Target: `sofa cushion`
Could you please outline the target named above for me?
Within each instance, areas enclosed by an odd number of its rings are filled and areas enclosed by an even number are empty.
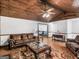
[[[8,35],[2,35],[4,36],[0,36],[0,46],[4,46],[9,44],[8,41],[8,40],[10,36]]]
[[[78,48],[79,50],[79,45],[77,43],[73,42],[68,42],[67,44],[70,48],[71,49],[75,51],[77,51]]]
[[[27,34],[23,34],[22,36],[22,40],[27,40],[28,39]]]
[[[11,38],[9,39],[12,39],[16,41],[19,40],[21,40],[21,35],[17,34],[16,35],[14,34],[15,35],[10,35]]]
[[[11,47],[14,46],[15,46],[15,40],[11,39],[9,39],[9,43]]]
[[[71,46],[71,47],[76,53],[78,51],[79,47],[79,45],[77,43],[73,43]]]
[[[67,44],[71,46],[72,45],[77,44],[74,42],[67,42]]]
[[[34,35],[33,37],[33,34],[28,34],[28,39],[33,39]]]
[[[78,43],[79,45],[79,35],[77,35],[75,39],[76,43]]]

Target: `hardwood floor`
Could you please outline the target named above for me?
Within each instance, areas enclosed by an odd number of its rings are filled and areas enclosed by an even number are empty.
[[[49,47],[50,45],[52,50],[51,54],[52,58],[50,59],[76,59],[76,58],[71,51],[68,51],[70,50],[66,48],[65,43],[66,42],[61,42],[53,40],[51,39],[53,38],[45,38],[44,37],[43,42],[49,45]],[[12,50],[6,50],[2,48],[0,48],[0,56],[11,54],[13,54],[13,55],[17,53],[16,51],[19,51],[21,49],[19,48]],[[19,55],[18,53],[17,55]],[[18,57],[17,59],[19,59]],[[42,59],[44,59],[43,57]],[[22,47],[21,46],[21,48],[22,48]]]
[[[44,42],[47,43],[50,47],[51,45],[52,50],[51,55],[52,55],[52,59],[76,59],[76,58],[71,51],[70,52],[68,48],[66,48],[65,42],[63,42],[52,40],[52,38],[46,39],[45,37]]]

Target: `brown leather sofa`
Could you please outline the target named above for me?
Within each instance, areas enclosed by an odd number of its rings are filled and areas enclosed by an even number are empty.
[[[15,48],[18,47],[23,46],[27,43],[29,43],[35,41],[35,39],[33,35],[34,34],[13,34],[15,35],[10,35],[9,42],[9,49]]]
[[[78,58],[79,56],[79,35],[77,35],[75,39],[67,39],[66,45],[67,49],[68,47],[70,51],[71,50]]]

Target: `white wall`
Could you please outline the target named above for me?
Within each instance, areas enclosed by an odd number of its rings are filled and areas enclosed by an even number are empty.
[[[73,19],[72,22],[72,32],[75,33],[79,33],[79,18],[75,18],[77,19]]]
[[[51,33],[55,32],[60,33],[58,32],[63,33],[68,33],[64,35],[68,38],[73,38],[73,39],[77,36],[75,35],[79,35],[79,18],[72,18],[74,19],[69,19],[65,20],[57,21],[49,23],[49,32],[53,32]]]
[[[34,33],[34,32],[37,27],[37,23],[41,23],[40,22],[27,20],[23,19],[13,18],[9,17],[5,17],[1,16],[1,30],[0,28],[1,34],[11,34],[24,33]]]
[[[67,22],[67,31],[68,35],[67,33],[67,38],[73,38],[73,39],[77,36],[75,35],[79,35],[79,18],[74,18],[72,19],[68,19]]]
[[[66,33],[67,31],[67,23],[64,19],[63,21],[57,21],[49,23],[49,32],[52,31],[53,32],[57,32]]]
[[[72,31],[72,21],[71,20],[67,20],[67,38],[71,38],[72,37],[72,33],[71,35]]]
[[[67,27],[68,27],[67,29],[68,29],[68,33],[70,32],[70,33],[79,33],[79,18],[69,19],[67,20]],[[69,27],[68,26],[69,26]]]
[[[52,22],[52,23],[47,24],[49,25],[49,32],[53,32],[52,33],[57,31],[57,25]]]
[[[66,33],[67,31],[67,21],[65,20],[60,20],[62,21],[57,21],[49,23],[49,37],[53,36],[52,35],[52,34],[57,33],[57,34],[60,33]]]
[[[65,20],[61,21],[54,22],[57,26],[57,31],[61,33],[66,33],[67,31],[67,22]]]

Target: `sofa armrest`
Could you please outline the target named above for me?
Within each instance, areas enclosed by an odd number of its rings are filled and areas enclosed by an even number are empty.
[[[67,42],[75,42],[75,40],[73,39],[67,39]]]
[[[14,46],[16,42],[14,40],[10,39],[8,41],[10,46]]]
[[[77,58],[79,58],[79,49],[77,52]]]

